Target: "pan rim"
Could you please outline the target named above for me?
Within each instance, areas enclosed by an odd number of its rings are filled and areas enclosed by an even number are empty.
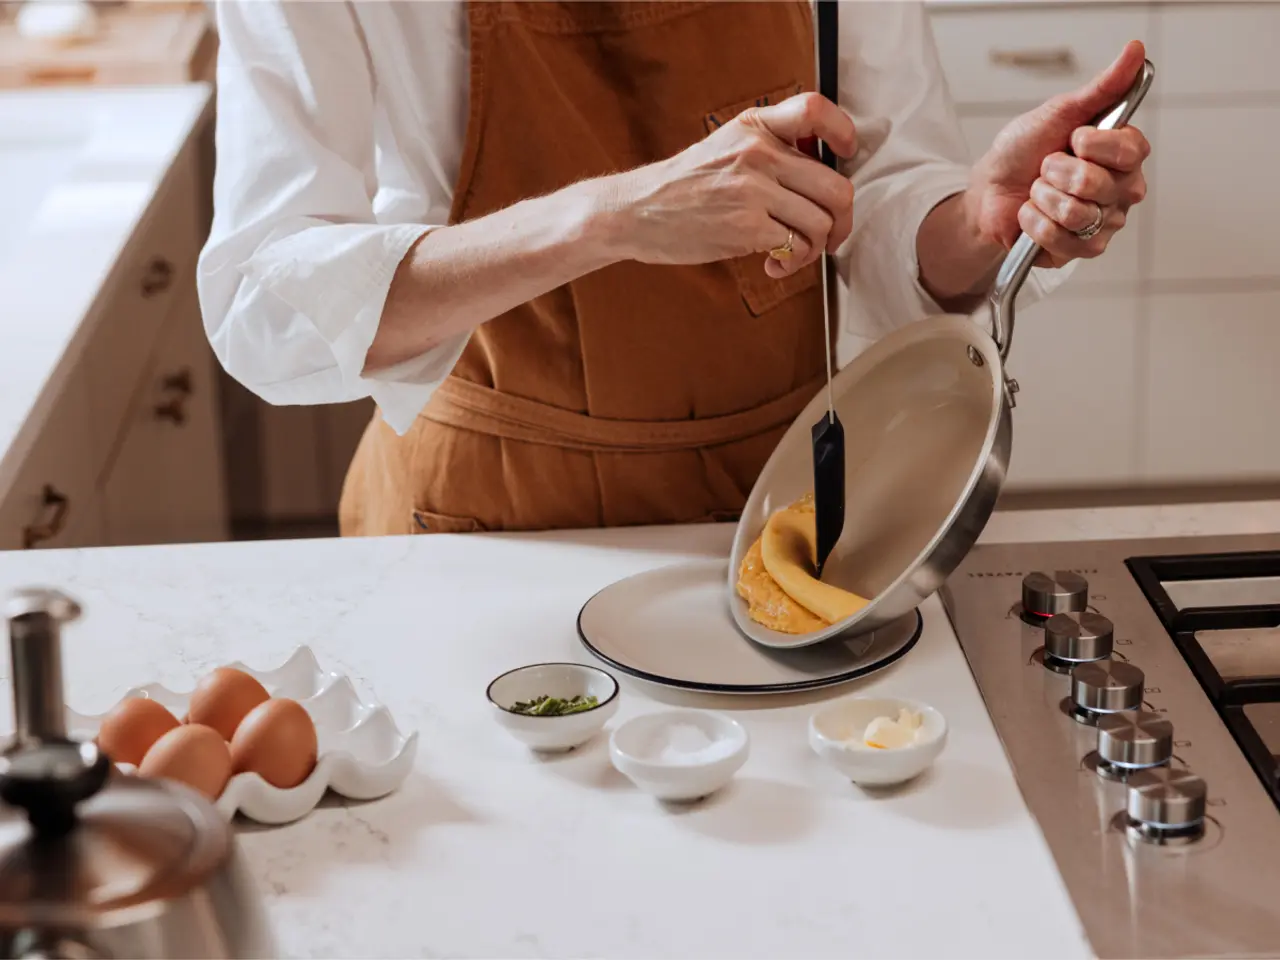
[[[747,620],[746,605],[736,590],[736,576],[743,554],[760,530],[748,531],[747,522],[757,510],[751,509],[764,494],[762,484],[772,475],[788,435],[800,424],[806,424],[825,409],[825,384],[795,420],[765,464],[745,503],[731,546],[727,586],[733,618],[741,633],[750,641],[771,648],[793,648],[822,642],[855,631],[859,623],[870,620],[888,597],[896,592],[926,561],[955,528],[966,506],[971,502],[992,455],[1006,402],[1004,366],[993,338],[970,316],[944,314],[917,321],[890,333],[858,355],[833,377],[839,393],[840,381],[857,382],[881,364],[920,342],[945,337],[957,339],[978,351],[990,378],[990,390],[987,427],[980,450],[958,497],[938,529],[900,574],[854,615],[807,636],[799,643],[794,635],[776,634],[786,640],[773,644],[762,638],[775,632]]]

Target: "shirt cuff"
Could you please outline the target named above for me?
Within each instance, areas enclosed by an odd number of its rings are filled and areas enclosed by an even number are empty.
[[[381,225],[359,224],[326,224],[321,228],[303,230],[260,248],[240,269],[312,325],[330,347],[342,380],[343,392],[350,397],[371,396],[389,425],[403,436],[441,381],[448,376],[470,337],[466,334],[453,337],[419,357],[372,374],[363,373],[367,355],[376,334],[394,274],[408,252],[433,226],[417,224]]]
[[[837,345],[837,360],[842,366],[864,346],[901,327],[943,311],[920,283],[916,244],[919,228],[930,211],[945,199],[966,189],[968,170],[950,165],[913,177],[908,184],[896,183],[864,204],[861,219],[857,195],[854,202],[855,223],[852,235],[836,256],[845,282],[838,289],[842,327]],[[885,187],[878,182],[864,192],[881,191]]]
[[[921,193],[905,219],[911,228],[899,239],[902,245],[900,254],[910,265],[911,290],[928,316],[946,312],[921,283],[917,241],[918,232],[924,221],[937,205],[967,189],[967,180],[959,185],[942,180]],[[1078,261],[1072,261],[1060,268],[1034,267],[1025,281],[1016,301],[1018,306],[1027,306],[1042,299],[1060,287],[1075,270]]]
[[[466,333],[448,339],[427,353],[400,364],[371,373],[364,378],[370,385],[369,392],[389,426],[402,437],[410,428],[437,388],[452,371],[470,338],[470,334]]]
[[[947,167],[915,180],[907,194],[885,199],[880,210],[872,210],[863,223],[855,225],[855,233],[842,252],[846,283],[840,287],[842,327],[836,360],[843,366],[868,344],[909,323],[946,312],[920,282],[917,237],[924,220],[937,205],[968,188],[968,170]],[[1033,268],[1016,302],[1022,308],[1044,298],[1067,280],[1077,265],[1073,262],[1060,269]]]

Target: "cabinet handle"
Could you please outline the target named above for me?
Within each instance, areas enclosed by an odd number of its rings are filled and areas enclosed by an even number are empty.
[[[1068,72],[1076,68],[1076,59],[1072,50],[1068,48],[1052,48],[1039,50],[1030,49],[1020,50],[992,50],[989,54],[990,63],[997,66],[1028,70]]]
[[[171,396],[154,406],[154,414],[158,419],[170,421],[178,426],[184,425],[187,418],[186,405],[194,390],[192,372],[190,368],[183,368],[182,370],[164,377],[161,382],[161,389]]]
[[[64,528],[70,508],[69,496],[57,491],[50,483],[43,486],[41,514],[47,513],[47,519],[27,526],[23,531],[23,539],[24,549],[31,549],[41,543],[57,536]]]
[[[145,298],[150,298],[168,289],[172,282],[173,270],[171,263],[162,257],[157,257],[149,261],[141,283],[141,292]]]

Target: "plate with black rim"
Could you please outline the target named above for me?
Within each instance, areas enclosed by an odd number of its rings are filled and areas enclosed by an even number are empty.
[[[727,563],[721,559],[669,565],[635,575],[610,585],[589,599],[578,616],[578,632],[583,645],[598,659],[629,676],[668,687],[719,694],[771,694],[820,689],[846,683],[880,670],[901,658],[917,643],[922,630],[922,619],[917,610],[871,633],[788,649],[762,646],[751,642],[737,629],[725,598]]]

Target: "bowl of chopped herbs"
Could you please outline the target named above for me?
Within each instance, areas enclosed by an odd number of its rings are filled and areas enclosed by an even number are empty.
[[[526,746],[541,752],[563,752],[584,744],[595,736],[615,713],[619,702],[619,685],[611,675],[596,667],[574,663],[540,663],[517,668],[495,678],[488,686],[487,695],[499,723]]]

